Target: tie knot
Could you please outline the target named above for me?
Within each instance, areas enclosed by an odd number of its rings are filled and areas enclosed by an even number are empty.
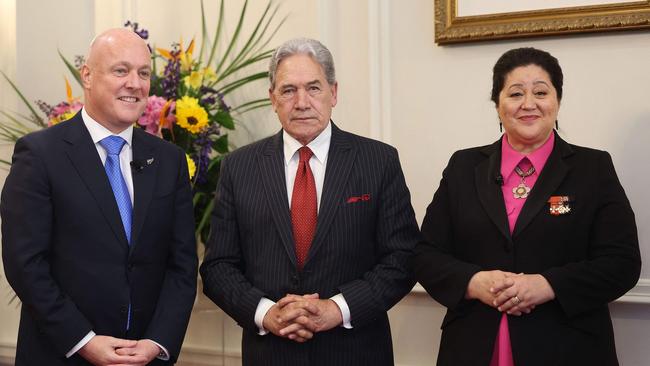
[[[313,153],[312,151],[309,147],[305,146],[304,146],[299,149],[299,158],[300,162],[308,162],[313,155]]]
[[[126,142],[122,137],[112,135],[100,140],[99,144],[105,149],[108,155],[119,155],[123,147]]]

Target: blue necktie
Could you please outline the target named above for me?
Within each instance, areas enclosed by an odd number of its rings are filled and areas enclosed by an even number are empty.
[[[127,239],[130,246],[132,217],[132,205],[128,189],[121,170],[119,155],[126,141],[122,138],[118,136],[108,136],[98,143],[107,151],[107,157],[105,163],[105,170],[112,188],[119,211]],[[131,305],[129,303],[126,329],[128,330],[130,325],[131,311]]]

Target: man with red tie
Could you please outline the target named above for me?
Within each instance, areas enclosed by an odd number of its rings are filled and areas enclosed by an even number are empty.
[[[411,289],[414,283],[406,264],[420,236],[396,150],[386,144],[342,131],[330,120],[332,109],[337,103],[337,85],[331,53],[320,42],[309,39],[294,39],[283,44],[275,52],[270,63],[270,100],[283,128],[275,135],[235,151],[224,159],[216,196],[211,235],[201,270],[205,293],[243,328],[242,353],[243,365],[393,365],[392,346],[387,311]]]

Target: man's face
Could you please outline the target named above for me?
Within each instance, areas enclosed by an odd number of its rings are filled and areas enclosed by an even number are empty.
[[[149,50],[143,40],[136,34],[129,30],[123,32],[115,29],[114,33],[110,31],[100,36],[93,45],[90,52],[88,62],[81,70],[82,79],[85,91],[85,108],[91,117],[111,131],[117,133],[122,131],[137,121],[145,109],[149,92],[151,71]]]
[[[327,81],[322,67],[308,55],[298,54],[282,60],[278,66],[276,71],[274,88],[269,91],[271,102],[284,130],[305,146],[320,134],[326,127],[331,117],[332,109],[337,104],[337,84],[330,85]]]

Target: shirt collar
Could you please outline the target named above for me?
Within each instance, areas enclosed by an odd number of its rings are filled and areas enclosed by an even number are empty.
[[[89,132],[91,137],[94,144],[96,144],[103,139],[109,136],[114,135],[122,137],[126,142],[127,146],[131,146],[133,131],[133,125],[131,125],[127,128],[118,134],[113,133],[91,117],[89,115],[83,107],[82,110],[82,118],[85,125]]]
[[[331,122],[328,122],[326,127],[316,138],[306,145],[311,149],[315,156],[321,163],[325,163],[329,149],[332,131]],[[283,129],[283,144],[285,162],[286,166],[296,153],[303,145]]]
[[[527,157],[531,163],[535,168],[535,172],[540,173],[552,151],[554,144],[555,133],[551,132],[550,136],[544,144],[536,150],[528,154],[524,154],[517,151],[512,148],[509,143],[506,134],[503,135],[501,147],[502,151],[501,168],[501,175],[504,177],[508,177],[514,170],[514,169],[524,157]]]

